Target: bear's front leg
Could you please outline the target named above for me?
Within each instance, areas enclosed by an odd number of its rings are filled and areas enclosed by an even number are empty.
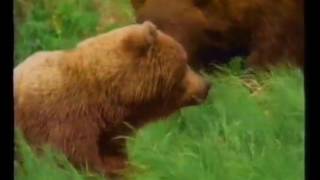
[[[60,127],[55,127],[50,130],[50,134],[48,138],[49,143],[58,149],[63,151],[72,164],[76,167],[81,168],[87,168],[102,174],[105,173],[105,170],[102,159],[99,152],[98,140],[99,134],[99,130],[90,126],[86,126],[86,128],[81,128],[79,125],[75,124],[68,126],[65,122],[64,125]]]
[[[122,138],[115,138],[114,136],[127,134],[120,129],[114,128],[113,131],[105,132],[106,133],[101,133],[100,138],[99,144],[100,146],[100,155],[103,159],[104,167],[106,174],[110,177],[114,178],[121,177],[124,171],[128,166],[128,161],[125,143],[126,145],[126,140]]]

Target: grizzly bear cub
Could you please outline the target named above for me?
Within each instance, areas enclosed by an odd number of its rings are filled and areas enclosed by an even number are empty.
[[[202,76],[194,72],[188,65],[188,57],[183,47],[169,36],[160,31],[150,21],[142,24],[136,24],[114,30],[110,32],[91,38],[78,44],[76,48],[66,51],[38,52],[28,58],[14,69],[14,106],[16,127],[20,129],[33,147],[38,147],[46,143],[65,153],[71,162],[78,167],[82,167],[86,165],[93,170],[111,175],[124,168],[126,160],[125,142],[115,137],[129,135],[133,132],[128,126],[138,128],[149,122],[169,115],[182,107],[199,104],[206,99],[210,85]]]

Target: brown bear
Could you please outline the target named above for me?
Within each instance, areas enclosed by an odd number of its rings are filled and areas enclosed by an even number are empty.
[[[201,66],[207,67],[210,63],[216,64],[225,63],[233,56],[243,56],[248,58],[248,65],[257,68],[257,67],[266,68],[270,65],[284,64],[288,63],[302,67],[304,63],[304,0],[172,0],[168,1],[162,0],[131,0],[133,6],[135,10],[137,22],[148,20],[153,22],[164,32],[172,36],[183,45],[189,54],[191,59],[192,65],[196,67]]]
[[[32,55],[14,69],[14,105],[16,127],[20,128],[27,139],[35,149],[44,144],[48,143],[57,149],[62,150],[75,166],[80,167],[87,165],[91,169],[111,175],[116,173],[125,167],[126,157],[124,140],[116,137],[131,135],[132,127],[136,129],[147,123],[168,115],[183,107],[199,104],[206,99],[211,84],[199,74],[195,73],[188,65],[188,57],[183,47],[171,37],[161,32],[150,21],[142,24],[134,24],[91,38],[80,43],[74,49],[63,51],[39,52]]]

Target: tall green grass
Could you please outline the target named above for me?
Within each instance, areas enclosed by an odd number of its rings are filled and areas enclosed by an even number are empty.
[[[257,74],[264,77],[260,82],[261,89],[253,95],[244,84],[242,79],[229,73],[219,74],[212,78],[214,89],[205,105],[182,110],[169,120],[151,124],[138,132],[137,137],[129,142],[129,156],[132,163],[140,168],[140,172],[133,176],[133,179],[154,179],[191,180],[195,179],[206,180],[222,179],[227,180],[242,180],[246,179],[257,180],[282,179],[299,180],[304,179],[304,103],[303,76],[302,72],[296,69],[278,69],[269,74]]]
[[[210,76],[214,84],[214,88],[205,104],[197,107],[187,108],[175,114],[167,120],[159,121],[148,125],[142,129],[138,130],[136,136],[128,140],[128,150],[130,163],[135,167],[134,173],[128,174],[130,180],[152,180],[164,179],[173,180],[213,180],[217,179],[232,180],[265,180],[281,179],[300,180],[304,178],[304,104],[303,75],[301,71],[296,69],[274,69],[271,74],[263,73],[257,73],[256,77],[251,77],[252,82],[258,79],[260,88],[253,93],[244,83],[243,78],[244,74],[236,76],[229,72],[220,73]],[[40,180],[43,175],[47,175],[54,179],[61,179],[60,170],[53,159],[45,158],[38,161],[34,155],[28,151],[23,154],[25,161],[30,162],[25,168],[27,173],[34,180]],[[84,179],[73,169],[63,170],[72,174],[74,179]],[[26,179],[23,173],[19,179]],[[48,157],[53,157],[49,152]]]
[[[57,151],[52,149],[47,146],[43,148],[44,150],[41,155],[35,153],[28,144],[24,138],[22,133],[17,129],[15,133],[16,146],[15,175],[15,179],[20,180],[104,180],[105,178],[96,174],[90,173],[89,171],[85,171],[81,172],[77,170],[70,164],[65,156],[61,153]]]
[[[133,12],[129,3],[129,0],[119,0],[115,1],[111,0],[38,0],[16,0],[15,9],[14,9],[16,25],[15,35],[16,40],[15,51],[15,64],[17,64],[34,52],[41,50],[51,50],[71,48],[81,40],[97,34],[98,33],[106,32],[114,28],[128,24],[133,23],[134,19]]]

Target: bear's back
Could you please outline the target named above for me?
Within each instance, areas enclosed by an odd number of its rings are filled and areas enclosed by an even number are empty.
[[[28,57],[25,61],[21,63],[16,67],[14,69],[13,79],[14,89],[14,102],[17,103],[18,101],[18,96],[25,93],[30,95],[38,93],[37,94],[40,98],[41,95],[48,94],[53,88],[57,88],[62,78],[60,72],[58,68],[59,60],[63,53],[62,51],[42,51],[34,54]]]

